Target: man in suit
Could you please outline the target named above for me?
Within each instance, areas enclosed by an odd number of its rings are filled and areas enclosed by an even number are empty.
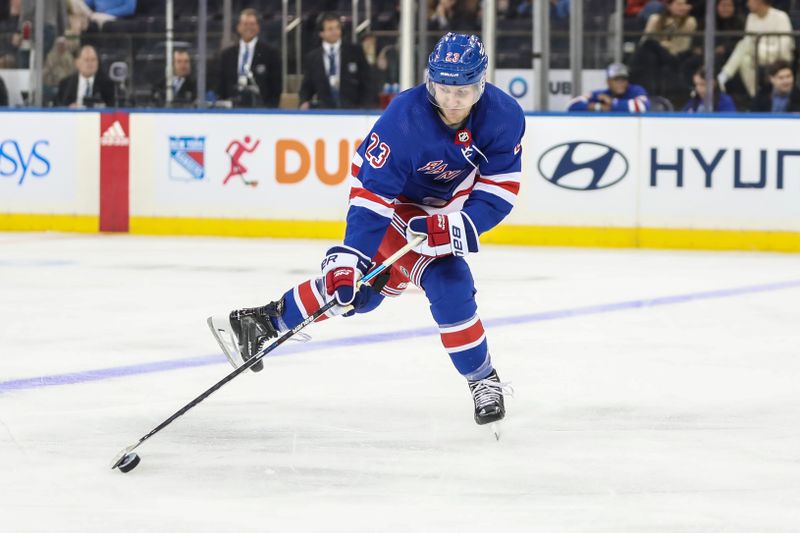
[[[90,45],[85,45],[80,48],[76,62],[77,72],[62,79],[59,83],[55,105],[73,107],[89,107],[101,103],[110,108],[114,105],[114,86],[112,81],[99,70],[99,61],[95,48]]]
[[[183,105],[193,104],[196,99],[196,92],[197,84],[192,72],[191,58],[187,49],[175,49],[173,52],[173,79],[172,83],[173,91],[173,104]],[[162,77],[153,87],[152,93],[154,102],[160,106],[165,105],[166,99],[166,78]]]
[[[333,13],[322,13],[319,18],[319,34],[322,41],[322,46],[309,52],[305,60],[303,80],[299,91],[300,109],[306,110],[312,107],[327,108],[362,108],[367,105],[370,75],[369,68],[362,47],[342,42],[342,28],[339,16]]]
[[[279,53],[258,38],[260,30],[258,13],[254,9],[248,8],[241,11],[236,30],[240,37],[239,43],[223,50],[220,62],[220,73],[216,93],[220,100],[234,100],[237,104],[245,106],[252,105],[274,108],[278,106],[282,89],[282,74]]]

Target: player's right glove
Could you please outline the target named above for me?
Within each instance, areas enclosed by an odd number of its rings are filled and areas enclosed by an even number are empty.
[[[357,308],[364,303],[360,295],[360,291],[356,291],[357,282],[369,269],[372,263],[370,259],[356,249],[347,246],[341,245],[330,248],[321,265],[322,275],[325,281],[325,288],[328,295],[334,297],[339,305],[343,306],[352,305]]]
[[[414,217],[409,220],[406,230],[406,238],[410,243],[416,236],[423,235],[427,237],[423,242],[415,247],[414,251],[422,255],[433,257],[440,257],[448,255],[462,256],[479,251],[479,243],[476,229],[470,218],[464,212],[455,212],[453,213]]]

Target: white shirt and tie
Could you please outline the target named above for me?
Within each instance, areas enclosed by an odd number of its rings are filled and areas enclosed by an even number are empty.
[[[76,104],[79,106],[83,106],[83,101],[85,97],[91,97],[93,93],[93,86],[95,78],[94,76],[87,78],[79,75],[78,80],[78,84]]]
[[[338,100],[338,96],[340,84],[341,60],[341,41],[332,44],[327,42],[323,42],[324,61],[332,94],[334,100]]]
[[[239,77],[243,76],[247,77],[247,73],[251,71],[251,67],[256,45],[258,38],[256,37],[251,40],[250,42],[246,43],[241,39],[239,43],[239,53],[237,71]]]

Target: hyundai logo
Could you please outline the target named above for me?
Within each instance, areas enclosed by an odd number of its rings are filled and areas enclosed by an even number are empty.
[[[627,173],[629,166],[628,162],[623,154],[611,146],[591,141],[577,141],[557,145],[550,148],[542,154],[537,165],[541,176],[554,185],[571,190],[595,190],[610,187],[621,181]]]

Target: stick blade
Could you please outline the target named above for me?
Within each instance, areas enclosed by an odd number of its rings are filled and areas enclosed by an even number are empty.
[[[114,458],[111,463],[110,468],[113,470],[119,467],[119,466],[123,461],[128,454],[138,446],[138,442],[136,445],[132,445],[125,448],[120,451]]]

